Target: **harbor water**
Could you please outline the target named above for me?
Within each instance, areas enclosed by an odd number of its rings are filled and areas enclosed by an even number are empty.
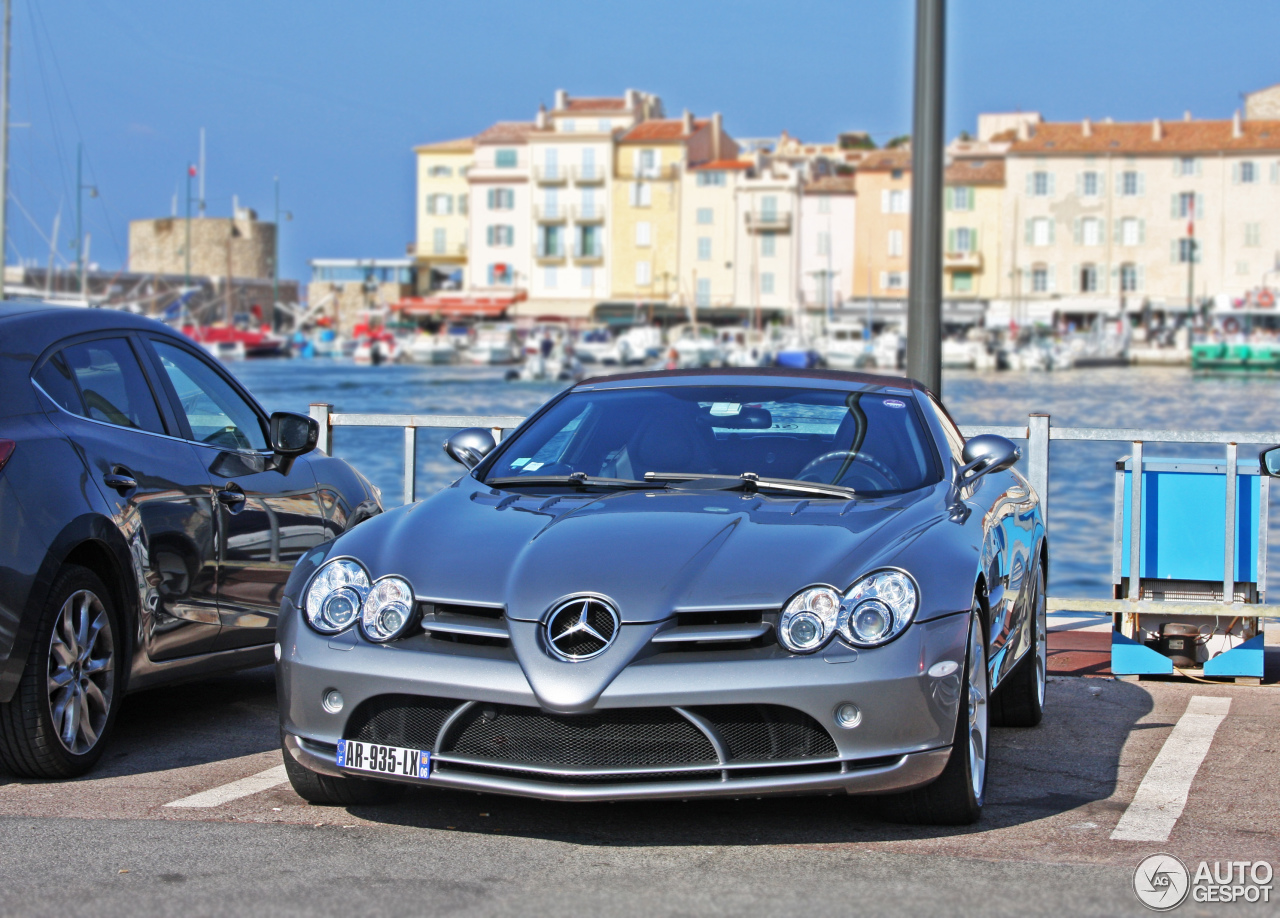
[[[1024,426],[1029,412],[1047,412],[1056,426],[1135,427],[1187,430],[1280,430],[1280,381],[1272,379],[1195,377],[1184,367],[1130,367],[1053,373],[1023,372],[984,373],[950,372],[944,376],[944,401],[958,423]],[[387,365],[372,367],[320,360],[262,360],[232,363],[230,368],[270,410],[307,411],[311,402],[331,402],[336,412],[526,415],[564,387],[564,383],[529,384],[504,382],[502,367]],[[1115,460],[1129,453],[1128,443],[1053,442],[1051,449],[1050,520],[1052,593],[1059,596],[1110,598]],[[383,491],[385,505],[392,508],[402,502],[403,435],[400,429],[338,428],[334,435],[335,454],[351,462]],[[425,497],[454,480],[461,471],[440,449],[449,431],[426,429],[418,431],[417,495]],[[1161,444],[1146,444],[1146,457],[1222,457],[1224,447]],[[1273,511],[1268,568],[1275,572],[1280,561],[1280,539]],[[1257,461],[1253,444],[1240,444],[1241,462]]]

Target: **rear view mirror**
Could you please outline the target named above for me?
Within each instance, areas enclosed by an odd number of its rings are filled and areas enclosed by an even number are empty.
[[[1006,470],[1015,464],[1021,457],[1021,451],[1015,444],[1006,438],[991,434],[986,434],[970,438],[965,444],[962,455],[965,464],[961,471],[961,478],[966,481],[971,481],[987,473]]]
[[[467,428],[456,433],[448,439],[444,445],[444,452],[468,469],[474,468],[497,445],[492,433],[488,428]]]
[[[1280,477],[1280,446],[1276,446],[1268,449],[1262,452],[1259,457],[1260,467],[1264,475],[1272,477]]]
[[[283,457],[295,457],[309,452],[316,447],[319,435],[319,423],[309,416],[290,412],[276,412],[271,415],[269,425],[270,443],[274,452]]]

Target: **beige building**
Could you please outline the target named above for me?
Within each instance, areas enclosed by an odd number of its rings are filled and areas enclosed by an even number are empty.
[[[419,292],[424,293],[441,289],[456,289],[462,285],[467,261],[467,247],[469,190],[467,172],[473,158],[474,140],[467,138],[423,145],[415,148],[417,163],[417,184],[416,239],[413,254],[417,262]]]
[[[944,273],[943,296],[949,299],[990,300],[999,297],[1003,276],[1000,239],[1002,230],[1005,195],[1005,161],[1003,155],[992,154],[987,156],[954,158],[945,170],[944,212]]]
[[[738,189],[751,164],[738,159],[710,160],[685,170],[680,179],[679,268],[679,295],[684,304],[695,304],[700,310],[746,305],[735,289],[735,264],[738,227],[744,219],[738,207]]]
[[[129,225],[129,271],[142,274],[163,274],[185,276],[188,272],[195,277],[271,278],[273,273],[276,236],[276,224],[259,221],[254,210],[236,207],[233,218],[192,217],[189,221],[180,217],[131,221]],[[188,222],[190,230],[190,262],[187,258]]]
[[[1239,298],[1258,288],[1272,271],[1280,245],[1280,121],[1248,121],[1238,115],[1230,120],[1121,123],[1083,121],[1034,125],[1027,138],[1014,142],[1008,154],[1004,238],[1005,262],[1012,271],[1007,315],[1043,321],[1056,314],[1069,317],[1149,307],[1178,311],[1188,308],[1188,283],[1194,282],[1193,301]]]

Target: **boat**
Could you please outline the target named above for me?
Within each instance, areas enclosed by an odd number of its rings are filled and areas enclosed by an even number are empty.
[[[450,365],[458,362],[461,352],[447,336],[420,331],[404,344],[403,350],[408,359],[415,363],[437,365]]]
[[[697,368],[721,366],[724,364],[724,353],[719,344],[714,330],[709,327],[683,324],[670,327],[667,335],[670,352],[668,356],[668,364],[674,364],[674,368]]]
[[[352,357],[356,363],[376,365],[398,362],[403,355],[403,349],[399,340],[389,332],[379,330],[367,333],[356,339],[356,344]]]
[[[631,326],[617,336],[618,359],[621,364],[628,365],[647,363],[658,359],[663,353],[663,338],[661,329],[657,325],[645,324],[637,324]]]
[[[723,355],[724,365],[732,367],[760,367],[774,365],[774,350],[773,343],[765,332],[755,329],[740,327],[725,327],[717,331],[717,343]]]
[[[512,323],[481,323],[475,327],[465,350],[465,357],[470,363],[480,365],[507,365],[519,361],[522,355],[522,347]]]
[[[185,325],[181,328],[185,335],[200,344],[213,355],[224,360],[286,356],[290,353],[288,339],[276,334],[267,326],[256,329],[236,326],[216,325],[205,326]]]
[[[593,326],[581,330],[574,345],[575,353],[584,364],[616,365],[622,362],[619,349],[619,343],[607,326]]]

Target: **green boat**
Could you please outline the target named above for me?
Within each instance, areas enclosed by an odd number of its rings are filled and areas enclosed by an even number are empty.
[[[1267,372],[1280,373],[1280,343],[1200,343],[1192,345],[1192,371],[1222,373],[1246,373]]]

